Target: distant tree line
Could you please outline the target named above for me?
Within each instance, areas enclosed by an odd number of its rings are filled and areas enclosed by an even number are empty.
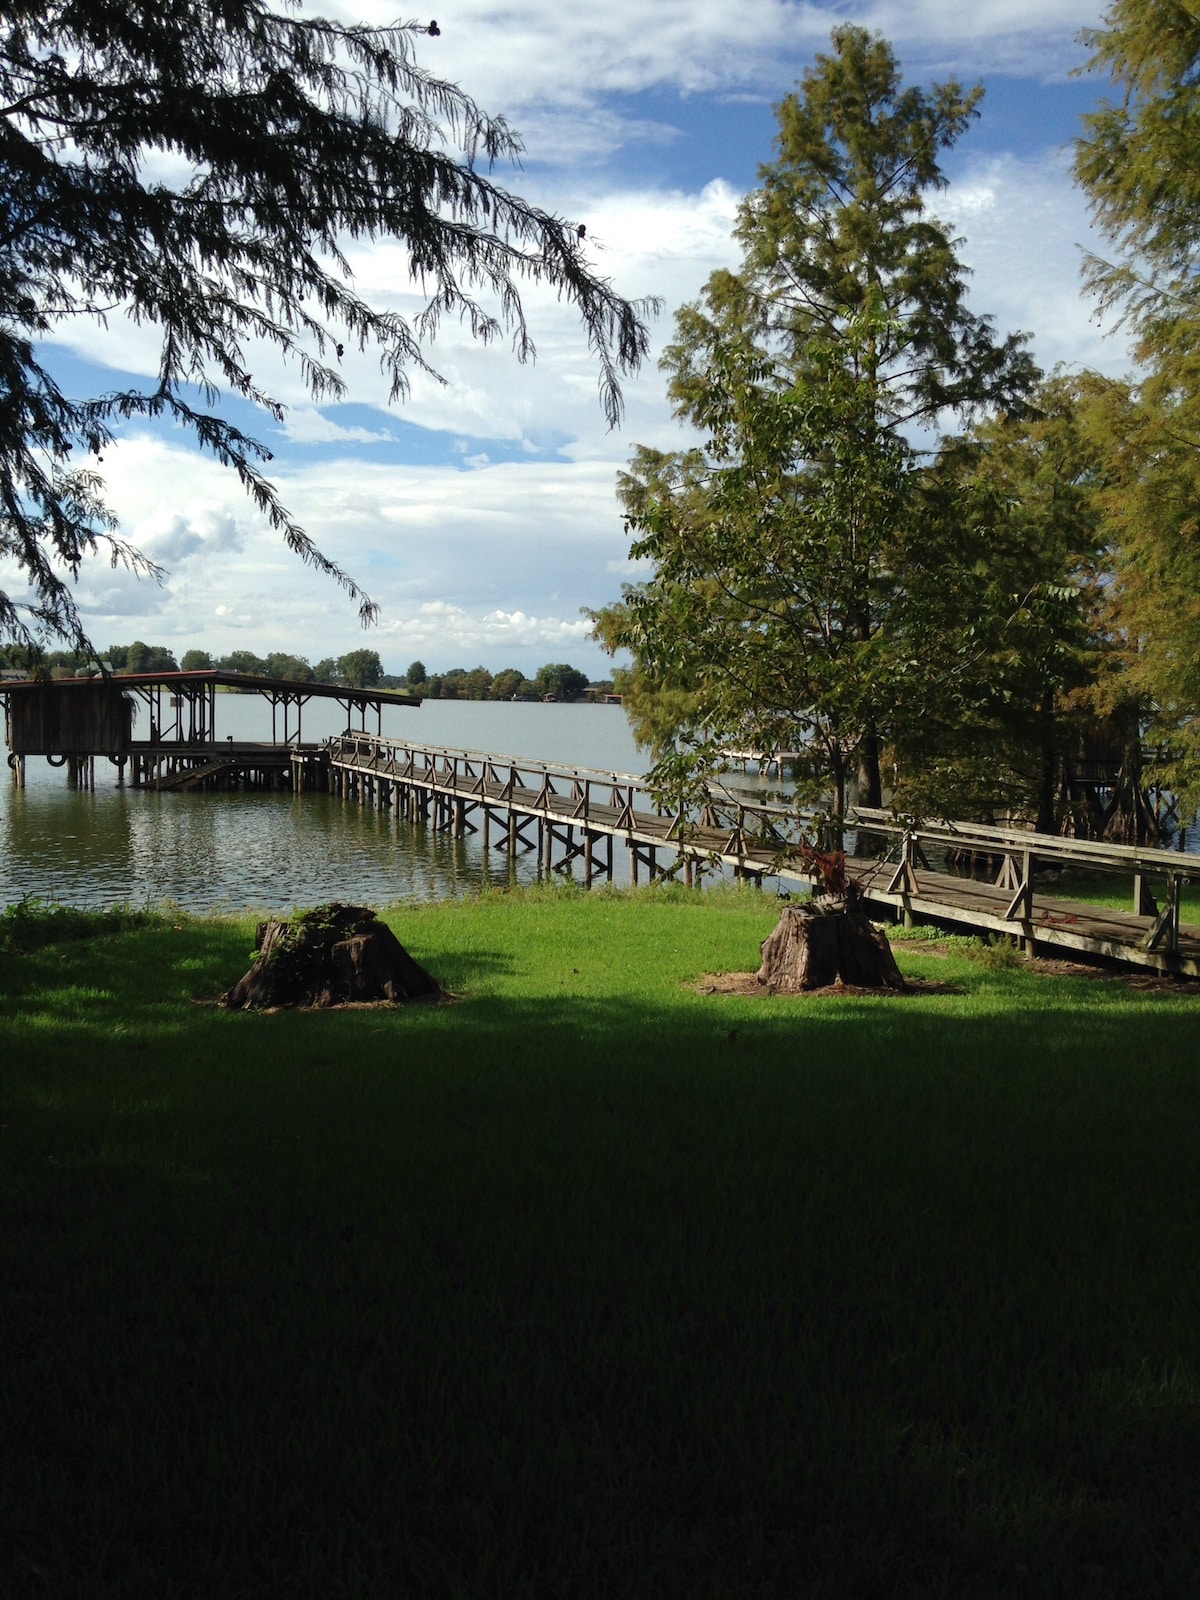
[[[306,657],[286,652],[273,652],[263,656],[242,648],[217,657],[203,649],[189,649],[178,658],[168,647],[135,640],[131,645],[111,644],[99,656],[105,669],[118,674],[208,670],[217,669],[232,673],[290,679],[295,681],[363,687],[395,687],[401,681],[385,674],[377,651],[360,649],[336,658],[323,658],[314,667]],[[96,671],[94,659],[78,651],[60,650],[43,653],[37,663],[39,670],[49,669],[51,676],[91,675]],[[21,649],[9,648],[7,664],[21,669],[28,664]]]
[[[202,649],[190,649],[177,658],[169,648],[136,640],[130,645],[110,645],[100,656],[106,668],[117,674],[210,670],[351,687],[407,690],[430,699],[564,701],[582,697],[590,687],[586,674],[566,663],[545,664],[530,680],[517,668],[506,668],[493,675],[486,667],[453,668],[442,674],[429,674],[421,660],[412,662],[403,676],[384,673],[378,651],[362,649],[319,660],[314,667],[306,657],[278,651],[260,657],[250,650],[236,650],[218,657]],[[53,677],[93,674],[95,662],[78,651],[58,650],[43,654],[38,670],[48,669]],[[0,651],[0,665],[22,669],[26,664],[20,650]],[[601,690],[611,688],[611,681],[592,686]]]
[[[483,666],[468,669],[456,667],[442,674],[428,674],[423,663],[418,660],[410,664],[404,682],[413,692],[432,699],[519,701],[569,700],[581,697],[590,687],[601,688],[612,685],[590,685],[585,673],[565,663],[544,664],[530,680],[517,668],[504,669],[494,675]]]

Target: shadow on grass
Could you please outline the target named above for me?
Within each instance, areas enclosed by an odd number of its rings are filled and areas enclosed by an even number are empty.
[[[792,1004],[484,994],[458,1007],[300,1017],[161,1013],[147,1050],[69,1023],[27,1039],[10,1103],[5,1280],[10,1293],[6,1594],[160,1595],[678,1597],[1192,1595],[1200,1558],[1192,1463],[1200,1452],[1196,1295],[1200,1110],[1187,1009],[1056,1003],[974,1016],[937,1001]],[[192,945],[187,960],[225,960],[229,944]]]

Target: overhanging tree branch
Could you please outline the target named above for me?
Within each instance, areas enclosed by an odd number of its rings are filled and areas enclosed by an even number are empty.
[[[314,400],[340,396],[346,386],[334,363],[348,343],[376,351],[393,400],[404,397],[413,368],[438,376],[426,350],[445,316],[456,317],[483,343],[509,333],[519,361],[536,354],[521,295],[528,287],[547,286],[577,310],[597,366],[600,403],[610,426],[621,416],[621,379],[645,359],[649,302],[630,302],[589,267],[579,227],[506,191],[489,173],[498,161],[518,161],[522,144],[502,118],[487,117],[466,94],[416,64],[412,40],[437,29],[414,23],[374,28],[299,15],[289,0],[276,9],[264,0],[9,0],[0,45],[0,468],[0,550],[29,582],[29,597],[0,603],[0,627],[26,642],[44,630],[83,637],[62,551],[91,552],[107,527],[98,485],[74,494],[68,469],[73,452],[99,452],[120,419],[169,413],[237,474],[255,503],[301,556],[344,585],[369,621],[374,605],[290,517],[257,465],[268,453],[214,412],[221,391],[251,402],[277,420],[284,408],[254,375],[254,345],[263,344],[294,363]],[[72,400],[55,388],[35,352],[69,318],[103,319],[116,310],[160,333],[158,382],[109,397]],[[400,243],[426,304],[411,321],[358,295],[349,276],[347,245],[388,239]],[[164,154],[181,166],[177,182],[150,176]]]

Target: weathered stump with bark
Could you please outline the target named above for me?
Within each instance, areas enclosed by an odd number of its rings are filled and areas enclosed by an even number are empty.
[[[803,903],[785,906],[775,929],[761,946],[762,963],[757,977],[772,993],[795,993],[825,987],[839,982],[847,986],[904,990],[907,986],[898,968],[886,936],[863,913],[847,909],[844,902],[826,904]]]
[[[230,1009],[261,1009],[285,1006],[325,1008],[353,1002],[400,1002],[440,995],[439,983],[413,959],[372,909],[334,904],[320,906],[290,921],[271,921],[259,926],[256,942],[257,958],[248,972],[221,999]]]

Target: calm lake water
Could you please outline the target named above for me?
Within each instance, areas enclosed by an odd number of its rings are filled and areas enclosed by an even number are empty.
[[[326,796],[252,793],[161,795],[116,784],[116,769],[106,760],[97,761],[94,793],[69,788],[65,772],[31,757],[24,792],[0,769],[0,906],[26,895],[76,905],[144,904],[169,899],[193,910],[257,908],[276,910],[333,899],[369,902],[454,897],[488,883],[535,881],[538,867],[532,857],[518,858],[511,872],[507,856],[494,850],[487,862],[476,839],[456,840]],[[636,750],[622,707],[428,701],[420,708],[385,708],[383,732],[417,741],[629,773],[644,772],[648,759]],[[216,714],[217,738],[270,739],[270,708],[255,696],[218,695]],[[314,701],[303,709],[303,735],[307,742],[343,731],[346,713],[336,702]],[[624,865],[617,851],[617,881]]]

